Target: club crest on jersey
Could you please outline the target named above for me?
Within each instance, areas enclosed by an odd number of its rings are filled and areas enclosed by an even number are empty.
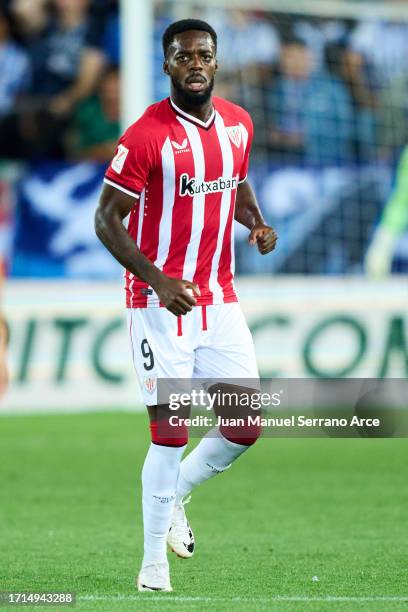
[[[119,174],[122,172],[125,161],[129,152],[129,149],[124,146],[120,144],[118,146],[117,152],[113,160],[111,165],[114,171]]]
[[[239,126],[235,126],[227,127],[226,129],[229,137],[232,143],[238,148],[240,148],[242,140],[242,132],[240,126],[238,125]]]
[[[185,173],[180,176],[180,185],[179,192],[180,196],[192,196],[200,194],[207,194],[236,189],[238,184],[238,177],[234,177],[228,178],[220,177],[212,181],[203,181],[198,184],[195,177],[190,178],[188,174]]]
[[[143,385],[149,394],[151,394],[155,391],[157,383],[157,378],[155,377],[145,377],[143,380]]]

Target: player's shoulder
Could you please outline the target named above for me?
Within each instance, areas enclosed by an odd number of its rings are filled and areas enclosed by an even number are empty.
[[[168,99],[165,99],[148,106],[139,119],[128,127],[124,134],[124,138],[130,143],[135,140],[139,140],[144,137],[145,139],[148,134],[150,140],[155,139],[159,140],[165,138],[168,132],[168,125],[171,120],[171,113],[169,107]]]
[[[241,122],[247,129],[252,127],[252,120],[250,114],[242,107],[230,101],[220,97],[214,96],[213,99],[214,106],[220,114],[225,121],[226,119],[228,123],[232,123]]]

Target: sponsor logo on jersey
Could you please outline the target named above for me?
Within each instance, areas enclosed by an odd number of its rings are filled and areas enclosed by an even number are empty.
[[[129,152],[129,149],[124,146],[120,144],[119,144],[117,152],[113,160],[111,165],[114,171],[119,174],[122,172],[125,161]]]
[[[238,148],[240,148],[242,140],[242,132],[240,126],[238,125],[239,126],[235,126],[227,127],[226,129],[229,137],[232,143]]]
[[[171,141],[174,148],[179,151],[184,150],[188,147],[188,141],[186,137],[181,144],[179,144],[175,141]]]
[[[155,377],[145,377],[143,380],[143,385],[148,393],[151,394],[155,391],[157,383],[157,378]]]
[[[238,177],[234,177],[228,178],[220,177],[212,181],[203,181],[198,184],[195,177],[190,178],[188,174],[185,173],[180,176],[180,184],[179,193],[182,197],[187,195],[192,196],[199,194],[207,194],[236,189],[238,184]]]

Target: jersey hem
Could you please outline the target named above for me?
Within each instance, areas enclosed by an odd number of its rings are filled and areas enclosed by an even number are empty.
[[[238,298],[236,294],[232,295],[226,296],[222,299],[214,300],[210,296],[208,299],[204,298],[198,299],[197,302],[196,307],[205,306],[215,305],[219,305],[227,303],[233,303],[238,302]],[[139,308],[145,309],[148,308],[157,308],[164,307],[159,300],[152,300],[146,305],[146,297],[144,301],[140,300],[133,300],[129,303],[128,301],[126,304],[126,309]]]

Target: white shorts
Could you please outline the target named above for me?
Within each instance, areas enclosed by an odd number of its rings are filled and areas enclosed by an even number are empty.
[[[258,379],[259,377],[252,337],[239,304],[235,302],[226,304],[198,306],[182,317],[177,317],[164,308],[128,309],[128,319],[134,365],[141,385],[143,397],[147,406],[157,405],[157,379],[191,379],[195,378],[214,379]]]

